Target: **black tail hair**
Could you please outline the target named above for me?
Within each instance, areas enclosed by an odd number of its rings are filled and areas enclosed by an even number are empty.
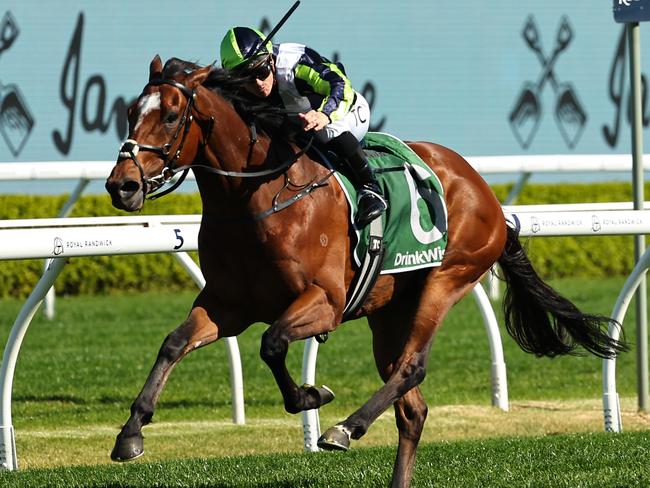
[[[544,282],[536,273],[519,240],[518,231],[508,226],[505,250],[499,260],[507,285],[503,306],[507,331],[524,351],[540,356],[552,357],[565,354],[580,355],[575,346],[580,345],[588,351],[601,358],[613,358],[620,352],[627,351],[628,347],[623,340],[619,341],[613,340],[607,333],[608,325],[617,322],[608,317],[582,313],[575,305]]]

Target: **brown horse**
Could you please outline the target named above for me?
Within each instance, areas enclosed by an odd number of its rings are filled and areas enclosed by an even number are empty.
[[[141,210],[146,195],[159,187],[177,167],[193,165],[204,208],[199,236],[199,257],[206,284],[195,300],[187,319],[164,340],[154,365],[116,441],[111,458],[122,462],[143,454],[142,427],[151,421],[154,407],[173,367],[188,353],[224,337],[238,335],[255,321],[271,324],[261,338],[261,357],[269,366],[282,393],[285,409],[292,413],[320,407],[334,398],[329,389],[296,385],[284,364],[290,342],[333,331],[341,323],[348,289],[355,274],[348,206],[342,190],[333,180],[314,186],[314,192],[275,212],[275,203],[290,200],[308,185],[326,179],[329,170],[272,129],[273,109],[244,98],[237,87],[242,85],[231,72],[170,59],[164,66],[157,55],[150,64],[150,79],[136,103],[129,110],[130,135],[105,185],[115,207],[129,211]],[[367,316],[372,332],[376,366],[385,384],[360,408],[342,422],[326,431],[319,441],[320,448],[347,449],[351,439],[360,439],[380,414],[393,403],[400,440],[391,485],[409,486],[416,452],[428,409],[418,387],[424,379],[431,342],[448,310],[498,261],[509,286],[504,303],[507,329],[522,348],[542,357],[573,353],[578,344],[600,357],[609,357],[626,348],[624,344],[610,340],[605,331],[610,319],[584,314],[539,279],[519,243],[517,231],[506,225],[501,207],[488,185],[462,157],[441,145],[417,141],[409,146],[434,170],[443,184],[448,212],[448,245],[441,267],[380,276],[356,316]],[[258,121],[267,132],[251,130]]]

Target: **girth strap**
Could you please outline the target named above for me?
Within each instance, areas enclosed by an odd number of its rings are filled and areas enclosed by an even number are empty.
[[[363,303],[372,289],[380,273],[383,261],[384,250],[383,239],[383,231],[382,216],[380,215],[373,220],[370,224],[369,242],[368,249],[360,269],[354,278],[343,314],[342,320],[343,322],[354,317],[354,315]],[[317,342],[324,343],[328,340],[328,332],[314,335]]]
[[[351,286],[346,306],[343,312],[343,321],[351,319],[364,302],[375,283],[381,270],[384,252],[382,215],[380,215],[373,220],[370,224],[369,240],[368,249],[361,266]]]

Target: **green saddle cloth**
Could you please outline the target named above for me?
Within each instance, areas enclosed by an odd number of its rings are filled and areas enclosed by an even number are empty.
[[[384,241],[385,252],[381,273],[385,274],[402,272],[422,268],[440,266],[448,240],[447,223],[447,212],[442,185],[434,173],[415,152],[399,139],[388,134],[368,132],[363,142],[370,164],[389,203],[389,208],[383,217]],[[342,187],[350,205],[350,220],[354,221],[357,197],[355,188],[350,181],[349,169],[343,165],[335,175]],[[370,226],[366,226],[361,232],[355,228],[356,241],[353,254],[358,267],[361,263],[367,251],[369,230]]]

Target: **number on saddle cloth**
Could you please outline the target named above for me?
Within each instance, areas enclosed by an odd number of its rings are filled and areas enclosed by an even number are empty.
[[[389,201],[389,209],[383,217],[385,254],[381,273],[393,273],[422,268],[440,266],[447,242],[447,210],[444,203],[444,192],[438,178],[413,150],[400,140],[388,134],[369,132],[364,140],[364,150],[386,197]],[[352,209],[356,208],[356,191],[350,180],[349,172],[344,165],[338,165],[336,176]],[[367,251],[369,227],[361,230],[355,229],[356,241],[353,257],[358,267],[361,263]],[[353,220],[354,211],[350,211],[350,219]]]

